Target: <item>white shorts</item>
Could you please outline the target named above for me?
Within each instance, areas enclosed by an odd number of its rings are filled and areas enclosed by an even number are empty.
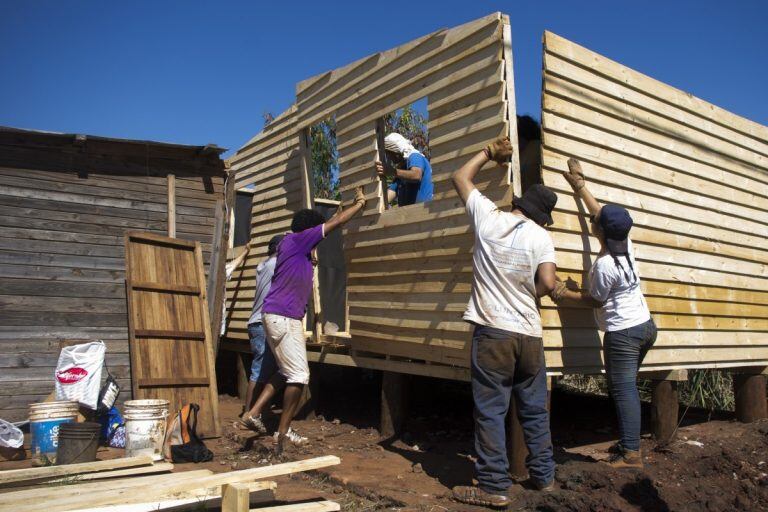
[[[309,384],[309,371],[304,334],[304,328],[301,320],[291,318],[266,312],[263,316],[263,325],[268,343],[274,355],[281,374],[286,378],[286,383]]]

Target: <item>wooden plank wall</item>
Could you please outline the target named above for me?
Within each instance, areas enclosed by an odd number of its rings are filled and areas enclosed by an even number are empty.
[[[297,87],[297,103],[300,129],[304,129],[331,115],[336,115],[342,199],[350,202],[356,186],[363,186],[369,201],[363,215],[344,228],[344,242],[348,265],[348,297],[352,349],[452,364],[468,365],[469,326],[460,319],[467,302],[472,273],[471,253],[473,237],[464,208],[450,182],[450,174],[492,139],[505,134],[513,133],[508,122],[510,113],[514,117],[514,98],[511,86],[511,67],[504,58],[504,26],[509,24],[507,17],[497,13],[449,30],[441,30],[394,49],[367,57],[347,66],[301,82]],[[431,160],[435,193],[433,201],[380,212],[373,162],[377,159],[376,122],[386,114],[426,96],[428,105]],[[499,204],[510,205],[509,175],[520,167],[515,157],[514,170],[489,166],[479,174],[478,187]]]
[[[103,339],[107,345],[107,364],[123,388],[121,400],[131,396],[125,287],[123,236],[126,230],[137,229],[166,234],[167,171],[176,172],[177,237],[201,242],[207,254],[213,232],[213,208],[216,198],[223,197],[223,177],[206,178],[186,162],[150,151],[148,163],[142,154],[142,172],[138,172],[131,158],[122,156],[119,143],[99,151],[91,144],[92,153],[86,157],[72,150],[71,138],[56,148],[57,141],[28,143],[2,138],[0,142],[0,417],[7,420],[26,419],[28,404],[46,396],[53,388],[53,373],[58,357],[60,339]]]
[[[225,341],[242,342],[248,340],[247,323],[251,313],[255,290],[255,268],[266,256],[268,243],[272,236],[289,231],[293,214],[303,207],[305,199],[302,184],[302,170],[300,152],[300,133],[297,129],[297,112],[295,105],[277,117],[261,132],[229,159],[230,167],[235,174],[235,188],[253,187],[254,191],[252,206],[251,249],[243,265],[234,272],[227,284],[227,304]]]
[[[560,276],[584,282],[586,270],[600,248],[598,240],[586,236],[588,221],[584,211],[578,210],[569,186],[560,175],[570,156],[582,160],[590,189],[600,201],[617,203],[629,209],[635,223],[632,234],[644,292],[660,331],[657,344],[645,361],[648,368],[714,367],[768,364],[768,142],[768,129],[639,73],[551,33],[544,34],[544,69],[542,179],[559,194],[553,232]],[[557,309],[547,297],[542,305],[549,370],[585,371],[601,366],[600,337],[592,317],[587,310]]]

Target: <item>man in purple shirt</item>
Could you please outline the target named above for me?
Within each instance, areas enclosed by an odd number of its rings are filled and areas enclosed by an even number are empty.
[[[305,386],[309,381],[309,372],[302,320],[313,285],[312,251],[327,234],[345,223],[364,208],[366,201],[362,188],[358,186],[352,206],[339,212],[326,222],[319,212],[308,209],[301,210],[294,215],[291,226],[292,233],[285,236],[278,246],[276,264],[272,283],[263,304],[263,324],[269,344],[279,368],[279,375],[267,384],[251,410],[242,416],[242,423],[250,428],[256,427],[256,421],[281,384],[285,382],[282,412],[278,429],[274,436],[277,443],[277,454],[282,453],[286,439],[295,444],[300,444],[307,441],[290,428],[291,423]]]

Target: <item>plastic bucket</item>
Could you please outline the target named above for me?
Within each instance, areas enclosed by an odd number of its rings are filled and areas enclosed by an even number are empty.
[[[56,460],[57,465],[80,463],[95,461],[99,443],[101,424],[93,422],[86,422],[82,423],[65,423],[60,426],[58,440],[58,446]]]
[[[52,459],[56,455],[59,431],[62,424],[75,422],[79,409],[78,401],[56,401],[55,402],[35,403],[30,405],[29,416],[31,437],[30,442],[30,449],[34,457]]]
[[[169,406],[169,400],[151,399],[147,400],[137,400],[125,401],[124,412],[126,443],[126,457],[149,455],[155,460],[163,460],[163,450]]]

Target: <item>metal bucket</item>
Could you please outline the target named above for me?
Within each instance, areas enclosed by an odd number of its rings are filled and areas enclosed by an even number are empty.
[[[65,423],[60,426],[56,462],[57,465],[91,462],[96,460],[101,428],[100,423],[90,422],[82,423]]]
[[[36,403],[30,405],[29,415],[31,439],[30,448],[34,457],[51,460],[55,458],[58,445],[59,428],[62,424],[76,421],[79,408],[78,402],[72,401],[56,401],[52,402]]]
[[[133,400],[125,402],[124,411],[126,443],[126,457],[142,455],[150,455],[155,460],[163,460],[163,446],[165,438],[169,404],[169,400],[152,399],[148,400]]]

